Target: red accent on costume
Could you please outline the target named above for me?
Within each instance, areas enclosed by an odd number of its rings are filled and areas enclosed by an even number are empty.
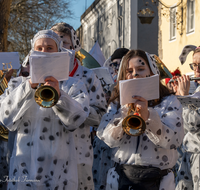
[[[74,60],[74,67],[72,71],[70,72],[69,76],[72,77],[73,77],[73,76],[78,68],[78,62],[76,58]]]

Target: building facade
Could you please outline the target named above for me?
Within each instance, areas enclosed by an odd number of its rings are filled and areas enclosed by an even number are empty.
[[[189,63],[192,63],[192,51],[188,56],[186,61],[182,66],[179,60],[179,55],[181,54],[182,50],[185,45],[194,45],[199,46],[200,44],[198,40],[200,35],[200,25],[197,23],[200,18],[200,12],[198,12],[198,8],[200,5],[200,1],[196,0],[163,0],[162,2],[171,8],[166,8],[163,6],[159,6],[159,49],[158,47],[159,57],[161,58],[168,68],[171,71],[175,70],[178,66],[182,73],[183,74],[191,74],[193,73],[189,66]]]
[[[156,7],[152,5],[152,9],[155,11],[155,16],[151,24],[141,24],[137,16],[138,11],[143,7],[144,1],[138,0],[95,0],[93,3],[85,12],[81,17],[82,31],[82,45],[85,50],[89,52],[97,40],[106,59],[114,52],[114,50],[120,47],[124,47],[130,49],[141,49],[146,51],[150,53],[158,54],[158,11]],[[146,0],[150,4],[152,0]]]

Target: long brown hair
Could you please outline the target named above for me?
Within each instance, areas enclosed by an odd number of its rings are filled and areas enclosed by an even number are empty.
[[[119,81],[122,80],[126,80],[126,70],[128,66],[130,60],[134,57],[138,56],[144,59],[148,65],[151,72],[152,72],[150,68],[148,59],[145,52],[141,50],[130,50],[123,58],[121,68],[119,74],[118,72],[119,77],[118,75],[117,85],[114,88],[111,94],[111,96],[108,102],[109,105],[111,102],[118,101],[119,103],[120,99],[119,86]],[[160,97],[159,99],[151,101],[149,101],[149,106],[154,106],[160,103],[164,97],[169,95],[172,94],[167,87],[162,84],[160,79],[159,85]]]

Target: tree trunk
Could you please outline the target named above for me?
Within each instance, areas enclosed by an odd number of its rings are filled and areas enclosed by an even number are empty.
[[[7,50],[7,40],[8,24],[8,20],[10,13],[10,8],[12,0],[0,0],[0,52],[6,52]]]

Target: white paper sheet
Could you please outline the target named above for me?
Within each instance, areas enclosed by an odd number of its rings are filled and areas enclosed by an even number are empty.
[[[185,106],[192,105],[198,108],[200,107],[200,92],[197,92],[191,95],[185,96],[177,96],[178,99],[181,103],[183,107]]]
[[[4,69],[3,68],[3,64],[1,63],[10,63],[11,61],[12,68],[15,69],[19,69],[21,65],[20,64],[19,60],[19,56],[18,52],[0,52],[0,70]],[[9,67],[10,69],[10,66]],[[6,67],[5,68],[6,70]]]
[[[30,73],[31,79],[33,83],[44,83],[44,79],[48,76],[52,76],[58,80],[58,81],[67,80],[69,76],[69,66],[71,59],[71,55],[67,52],[66,52],[46,53],[34,51],[29,58],[30,66]]]
[[[131,97],[134,96],[140,96],[146,99],[147,100],[151,100],[158,99],[159,97],[159,75],[152,75],[154,76],[144,78],[132,79],[127,80],[123,80],[119,81],[120,95],[120,104],[123,105],[130,103],[134,103],[136,100]]]
[[[114,84],[114,81],[107,67],[100,67],[96,68],[90,69],[94,71],[97,77],[100,81],[104,83],[104,81],[107,85],[110,84],[110,85]]]

